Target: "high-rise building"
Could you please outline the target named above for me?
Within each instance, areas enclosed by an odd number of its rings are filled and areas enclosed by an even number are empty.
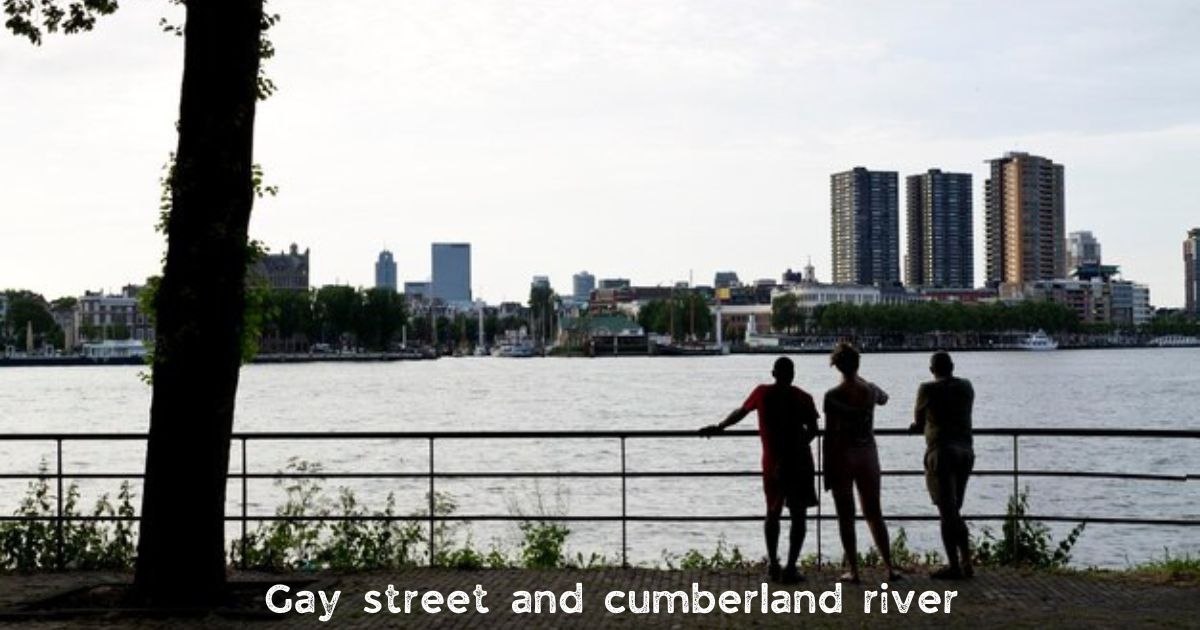
[[[576,301],[588,301],[592,292],[596,287],[596,279],[594,275],[586,271],[582,271],[573,275],[573,296]]]
[[[1069,273],[1080,267],[1090,265],[1100,265],[1102,261],[1100,243],[1090,231],[1076,231],[1069,234],[1067,238],[1067,258],[1066,269]]]
[[[1032,281],[1062,278],[1066,275],[1066,252],[1064,182],[1064,167],[1046,158],[1019,152],[1011,152],[1000,158],[989,160],[990,174],[985,186],[987,263],[986,278],[988,286],[995,287],[1000,284],[1021,285]]]
[[[960,173],[945,173],[937,169],[931,169],[925,173],[907,176],[907,244],[905,284],[914,287],[947,288],[970,288],[975,286],[974,269],[972,175]]]
[[[1185,309],[1194,316],[1200,316],[1200,228],[1194,228],[1188,232],[1188,237],[1184,244],[1185,280]]]
[[[900,280],[899,247],[898,174],[893,171],[871,171],[860,166],[849,171],[833,174],[831,180],[833,283],[887,286],[898,284]]]
[[[375,287],[391,289],[392,291],[396,291],[398,287],[397,280],[397,266],[394,260],[392,252],[386,249],[381,251],[375,264]]]
[[[471,260],[469,243],[433,243],[432,248],[432,297],[448,304],[470,304],[472,300],[471,285]]]
[[[542,275],[534,275],[531,280],[531,289],[551,289],[551,284],[548,276]]]

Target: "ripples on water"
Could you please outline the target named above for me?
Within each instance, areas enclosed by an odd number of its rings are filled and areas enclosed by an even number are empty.
[[[757,383],[769,381],[770,355],[700,358],[505,359],[471,358],[378,364],[254,365],[242,370],[236,429],[244,431],[691,429],[722,419]],[[1200,349],[956,354],[959,375],[973,380],[977,396],[974,424],[986,427],[1197,428],[1200,399]],[[147,428],[150,391],[137,379],[138,368],[0,368],[0,432],[141,432]],[[1024,478],[1035,514],[1200,518],[1200,483]],[[472,479],[438,481],[438,489],[452,492],[462,514],[517,513],[620,514],[619,479],[540,480]],[[1200,443],[1180,441],[1021,438],[1021,468],[1183,474],[1200,472]],[[617,440],[507,441],[439,441],[436,453],[438,471],[617,471],[620,463]],[[759,514],[763,505],[758,478],[641,478],[628,480],[629,514]],[[318,462],[330,471],[426,471],[427,443],[380,441],[338,445],[292,442],[250,444],[250,471],[269,472],[282,468],[291,455]],[[627,447],[629,470],[756,470],[760,451],[755,438],[700,440],[631,440]],[[1197,529],[1092,525],[1075,548],[1076,564],[1119,566],[1161,555],[1164,546],[1176,553],[1200,553]],[[656,562],[664,550],[712,549],[720,534],[756,558],[762,552],[759,523],[640,523],[629,525],[630,560]],[[863,375],[891,393],[892,401],[875,415],[877,427],[907,427],[918,382],[928,378],[925,354],[864,355]],[[141,471],[143,449],[130,444],[75,444],[65,447],[66,471]],[[919,476],[884,478],[884,510],[893,514],[934,514]],[[426,482],[338,481],[379,505],[385,492],[394,490],[404,511],[424,510]],[[1012,478],[976,477],[969,488],[966,512],[1003,513]],[[571,550],[619,556],[619,525],[574,523]],[[34,471],[42,458],[53,463],[53,444],[0,443],[0,472]],[[881,437],[879,447],[884,468],[919,470],[924,441],[917,437]],[[838,381],[824,356],[795,356],[798,385],[817,396]],[[1013,450],[1009,438],[977,438],[977,470],[1010,468]],[[474,543],[516,545],[515,526],[481,523],[472,526]],[[268,480],[250,482],[250,510],[269,514],[283,496]],[[940,549],[935,523],[906,523],[911,547]],[[25,482],[0,480],[0,510],[14,508]],[[826,556],[840,557],[835,524],[822,525],[822,548]],[[113,481],[80,483],[89,498],[116,488]],[[231,484],[229,512],[239,511],[240,485]],[[823,492],[823,512],[833,513],[829,495]],[[816,549],[812,531],[804,553]],[[1051,526],[1060,537],[1070,525]],[[231,460],[240,467],[238,445]]]

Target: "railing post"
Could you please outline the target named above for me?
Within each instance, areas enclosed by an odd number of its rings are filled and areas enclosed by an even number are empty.
[[[247,568],[246,558],[248,526],[247,517],[248,513],[247,508],[248,499],[247,438],[241,437],[241,462],[242,484],[241,517],[241,540],[240,545],[241,567],[243,570]]]
[[[1018,522],[1015,510],[1019,500],[1019,449],[1018,442],[1019,436],[1014,432],[1013,439],[1013,490],[1010,508],[1012,508],[1010,530],[1010,549],[1012,556],[1012,564],[1016,566],[1019,562],[1018,551]]]
[[[56,565],[59,570],[65,569],[64,546],[63,515],[63,441],[61,437],[56,439],[56,479],[57,487],[56,528]]]
[[[436,566],[435,531],[435,492],[434,469],[434,437],[430,436],[428,442],[429,476],[428,509],[429,507],[429,567]]]
[[[626,439],[623,435],[620,439],[621,479],[621,508],[622,568],[628,568],[627,553],[627,487],[626,464]]]

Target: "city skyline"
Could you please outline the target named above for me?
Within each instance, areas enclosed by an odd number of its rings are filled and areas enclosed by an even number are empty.
[[[976,286],[983,283],[983,161],[1014,149],[1046,156],[1067,167],[1066,231],[1091,230],[1127,277],[1149,284],[1158,305],[1183,306],[1179,237],[1197,222],[1188,166],[1200,152],[1200,87],[1177,79],[1200,71],[1200,56],[1191,36],[1200,26],[1200,12],[1185,2],[1131,8],[1120,3],[1065,4],[1037,9],[1043,20],[1026,22],[1020,9],[997,16],[981,6],[824,6],[802,2],[753,8],[701,4],[496,3],[485,10],[456,2],[362,3],[332,11],[289,5],[273,37],[278,53],[266,66],[281,91],[260,108],[256,158],[281,194],[257,202],[250,235],[271,244],[298,242],[316,251],[312,282],[371,286],[370,260],[386,240],[406,281],[428,279],[428,243],[452,239],[474,244],[474,293],[490,301],[525,299],[531,274],[549,275],[555,287],[567,287],[578,269],[655,286],[732,268],[748,281],[800,267],[810,256],[824,278],[830,275],[828,175],[854,165],[909,174],[936,168],[973,175]],[[0,169],[10,175],[0,196],[0,214],[21,233],[0,251],[0,284],[62,295],[135,281],[157,272],[164,241],[155,231],[160,168],[173,147],[180,64],[178,39],[159,33],[158,17],[176,8],[132,5],[98,24],[96,32],[32,47],[14,38],[0,39],[0,88],[8,94],[0,124],[7,146]],[[633,235],[649,235],[655,247],[640,247]],[[1005,46],[978,46],[1002,34]]]

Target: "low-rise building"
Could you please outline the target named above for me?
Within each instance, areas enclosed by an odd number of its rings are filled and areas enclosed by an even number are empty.
[[[103,291],[87,292],[77,300],[77,332],[79,341],[95,341],[109,339],[128,339],[144,342],[154,340],[154,328],[148,315],[140,310],[138,297],[143,287],[136,285],[126,285],[119,294],[107,294]]]
[[[310,252],[307,248],[301,254],[296,244],[292,242],[287,253],[269,254],[264,255],[253,267],[252,274],[264,280],[269,288],[277,290],[309,291],[309,272]]]

